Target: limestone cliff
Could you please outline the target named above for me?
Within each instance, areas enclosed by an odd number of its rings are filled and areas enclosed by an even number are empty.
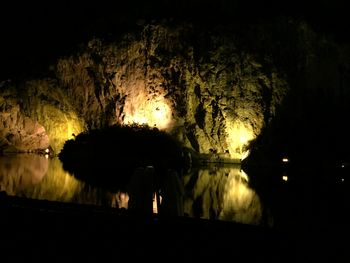
[[[206,32],[189,25],[179,25],[174,27],[158,24],[149,24],[136,33],[127,35],[118,42],[105,43],[97,39],[91,40],[82,54],[58,60],[57,75],[61,85],[74,100],[78,115],[82,115],[88,127],[97,128],[117,123],[128,124],[134,123],[147,124],[170,132],[187,146],[202,154],[216,154],[239,160],[246,155],[248,142],[257,136],[262,128],[273,117],[287,90],[287,84],[272,62],[264,57],[260,58],[255,54],[240,50],[235,44],[237,36],[218,31]]]
[[[38,150],[47,148],[49,145],[49,139],[42,125],[34,119],[24,115],[21,111],[18,100],[12,90],[3,90],[2,94],[0,94],[0,151],[7,152],[24,152]]]
[[[28,81],[24,85],[14,89],[13,84],[8,82],[2,82],[2,92],[0,95],[0,152],[30,152],[43,151],[50,147],[55,153],[59,152],[66,140],[72,138],[72,134],[80,133],[83,129],[84,121],[76,115],[74,108],[70,105],[69,100],[62,90],[56,85],[54,80],[41,79]]]
[[[303,23],[282,20],[279,24],[272,22],[241,28],[235,25],[205,27],[189,24],[152,23],[141,26],[135,31],[112,40],[93,39],[81,48],[80,52],[59,59],[51,68],[51,78],[31,80],[22,85],[19,92],[10,98],[1,90],[1,105],[10,104],[21,113],[22,118],[28,118],[42,127],[43,136],[50,140],[45,145],[38,142],[32,142],[32,149],[46,147],[49,143],[57,153],[65,141],[85,129],[100,128],[119,123],[124,124],[139,123],[165,130],[174,135],[188,147],[200,153],[233,159],[243,159],[248,154],[250,142],[274,123],[274,116],[281,118],[280,110],[286,112],[283,102],[289,103],[291,97],[304,92],[298,85],[305,74],[315,69],[317,60],[322,58],[321,48],[327,49],[332,46],[326,39],[321,43],[313,31]],[[8,128],[15,125],[7,121],[2,121],[1,137],[2,145],[10,145],[9,138],[16,133]],[[2,105],[0,116],[5,116],[10,110]],[[25,129],[18,126],[19,131]]]

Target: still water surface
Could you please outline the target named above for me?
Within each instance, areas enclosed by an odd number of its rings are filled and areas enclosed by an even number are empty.
[[[163,214],[185,216],[197,218],[231,221],[245,224],[290,227],[299,226],[310,226],[330,224],[349,224],[350,220],[348,213],[350,207],[349,168],[344,163],[330,169],[318,169],[316,165],[308,168],[289,170],[260,170],[245,172],[238,165],[222,166],[212,165],[189,171],[182,176],[172,173],[163,176],[160,186],[160,191],[155,193],[152,174],[146,169],[135,172],[126,188],[120,189],[113,187],[113,191],[109,189],[96,186],[78,179],[64,170],[61,161],[57,158],[47,158],[41,155],[22,154],[9,156],[0,156],[0,191],[4,191],[9,195],[42,200],[57,201],[69,203],[86,204],[130,210],[149,211],[156,213],[163,211]],[[119,175],[117,170],[111,174]]]
[[[9,195],[37,199],[104,206],[128,209],[139,206],[149,206],[156,214],[160,208],[172,215],[186,216],[199,218],[232,221],[248,224],[259,225],[263,224],[272,225],[273,221],[268,198],[262,198],[252,186],[249,176],[238,165],[224,166],[210,166],[190,171],[182,176],[170,173],[158,194],[144,195],[140,194],[151,184],[147,180],[147,173],[136,174],[131,180],[129,188],[112,192],[92,185],[77,179],[63,169],[61,161],[57,158],[46,158],[40,155],[21,154],[10,156],[0,156],[0,190],[5,192]],[[142,201],[138,202],[139,196]]]

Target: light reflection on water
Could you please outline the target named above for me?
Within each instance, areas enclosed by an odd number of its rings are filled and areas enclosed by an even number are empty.
[[[20,155],[4,156],[0,156],[0,190],[5,192],[9,195],[44,200],[68,202],[92,204],[102,204],[101,200],[97,198],[99,190],[87,185],[83,182],[79,181],[68,173],[63,170],[61,162],[56,158],[48,159],[41,155],[21,154]]]
[[[163,189],[160,189],[159,198],[160,211],[179,211],[177,215],[186,215],[192,217],[232,221],[249,224],[260,224],[262,217],[262,205],[258,195],[249,185],[247,176],[238,166],[220,167],[213,166],[190,172],[178,180],[172,175],[163,178]],[[0,190],[10,195],[36,199],[77,203],[101,205],[119,208],[129,209],[138,205],[134,203],[138,194],[134,192],[141,187],[145,187],[146,183],[130,183],[129,193],[119,191],[114,193],[90,185],[77,179],[63,170],[61,161],[56,158],[48,159],[44,156],[23,154],[11,156],[0,156]],[[175,209],[166,208],[169,204],[179,206]],[[154,208],[155,203],[153,198],[150,204]],[[150,205],[143,200],[142,204]],[[178,182],[183,185],[179,188]],[[148,195],[154,197],[154,193]]]
[[[48,170],[48,160],[38,155],[19,155],[17,156],[0,156],[0,190],[5,191],[10,195],[16,195],[16,193],[20,191],[36,185],[41,182]]]
[[[210,167],[198,171],[193,174],[185,176],[186,197],[185,200],[185,213],[191,216],[209,219],[218,219],[228,221],[232,221],[249,224],[260,224],[262,217],[262,206],[259,197],[252,188],[249,187],[247,175],[241,170],[239,166],[231,166],[229,167]]]

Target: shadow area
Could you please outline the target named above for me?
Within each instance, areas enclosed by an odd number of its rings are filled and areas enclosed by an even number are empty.
[[[179,142],[170,135],[155,128],[149,128],[145,126],[134,125],[132,126],[114,126],[98,130],[94,130],[77,135],[74,139],[67,141],[59,155],[59,158],[62,162],[64,169],[77,178],[88,183],[105,189],[111,191],[127,191],[129,187],[138,188],[153,188],[152,192],[158,188],[169,169],[176,171],[176,173],[181,174],[186,165],[183,148]]]

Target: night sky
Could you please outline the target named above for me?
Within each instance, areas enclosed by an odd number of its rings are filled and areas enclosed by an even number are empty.
[[[149,21],[169,18],[207,24],[222,23],[248,23],[281,15],[305,19],[319,32],[323,32],[332,36],[338,41],[349,41],[350,37],[348,33],[349,17],[346,13],[345,0],[324,0],[314,1],[288,0],[284,1],[270,0],[175,0],[158,0],[98,1],[62,1],[48,1],[44,3],[32,1],[1,3],[0,8],[1,12],[0,21],[1,38],[0,49],[0,79],[15,78],[24,78],[34,72],[38,73],[47,68],[49,63],[54,62],[58,57],[74,52],[79,43],[85,42],[94,36],[107,37],[118,35],[128,31],[140,18]]]

